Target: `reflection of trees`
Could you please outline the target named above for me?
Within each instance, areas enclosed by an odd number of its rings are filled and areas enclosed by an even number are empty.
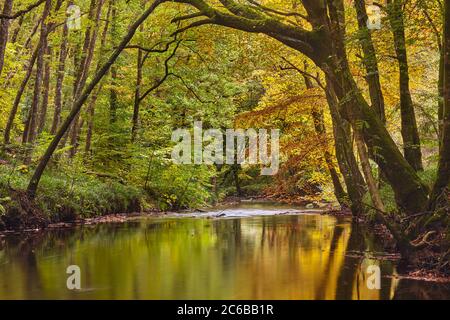
[[[356,227],[352,229],[349,223],[338,223],[334,217],[306,215],[301,216],[271,216],[240,219],[154,219],[118,224],[110,224],[41,233],[28,239],[13,237],[3,241],[0,253],[0,283],[2,287],[8,286],[8,292],[0,292],[0,298],[5,297],[25,298],[29,297],[54,298],[188,299],[271,299],[320,299],[379,298],[365,291],[365,284],[361,276],[361,260],[344,255],[347,250],[363,250],[368,247],[378,250]],[[75,294],[65,289],[65,269],[70,264],[78,264],[82,270],[82,286],[94,290]],[[390,278],[382,278],[383,288],[379,297],[388,298],[390,290]],[[386,264],[382,270],[388,270]]]
[[[395,292],[394,299],[430,299],[435,300],[448,299],[450,295],[450,284],[448,283],[445,284],[433,282],[419,281],[414,281],[406,279],[401,279],[399,283]]]

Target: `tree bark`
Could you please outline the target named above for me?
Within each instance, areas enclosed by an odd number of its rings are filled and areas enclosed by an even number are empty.
[[[50,86],[51,62],[52,54],[52,50],[50,46],[47,46],[47,58],[44,63],[43,85],[42,100],[41,106],[39,114],[38,133],[39,135],[44,130],[46,123],[48,105]]]
[[[94,123],[95,107],[98,95],[101,93],[102,84],[100,84],[97,89],[97,90],[93,95],[89,105],[88,112],[87,130],[86,135],[85,146],[84,150],[86,156],[89,154],[91,150],[93,130],[94,130]],[[103,56],[105,52],[106,39],[108,34],[109,20],[111,14],[112,6],[112,2],[110,2],[108,6],[106,21],[102,32],[100,44],[100,56],[97,62],[96,73],[101,68],[103,60]]]
[[[443,124],[444,100],[444,52],[442,48],[441,49],[439,65],[439,70],[438,91],[438,135],[439,147],[441,147],[442,137],[443,132],[442,128]]]
[[[399,67],[400,106],[401,114],[401,130],[403,141],[404,156],[413,168],[417,171],[423,170],[421,147],[414,108],[411,95],[409,81],[409,72],[406,45],[402,4],[402,0],[388,0],[388,14],[393,34],[395,49]]]
[[[340,170],[343,175],[344,181],[347,188],[347,192],[349,199],[349,203],[348,205],[351,209],[353,215],[357,216],[364,213],[365,209],[363,205],[363,198],[366,191],[365,182],[358,166],[353,150],[350,128],[349,123],[340,116],[338,109],[338,102],[336,97],[330,80],[327,80],[326,94],[329,107],[333,122],[333,131],[335,143],[336,156]]]
[[[373,176],[370,164],[368,152],[364,143],[362,136],[357,129],[354,133],[355,138],[359,156],[367,185],[372,202],[375,208],[379,213],[385,213],[385,208],[383,203],[375,180]]]
[[[324,159],[328,169],[333,184],[335,196],[342,208],[347,207],[352,207],[348,205],[348,196],[345,191],[340,181],[339,175],[335,167],[332,155],[328,150],[328,142],[324,147]],[[326,138],[326,127],[325,129],[323,110],[313,110],[311,113],[313,120],[315,131],[319,138]],[[305,83],[306,89],[312,89],[314,86],[310,78],[304,74],[303,76]],[[307,67],[305,62],[305,72]]]
[[[117,67],[112,64],[110,72],[110,79],[109,102],[110,124],[114,124],[117,120],[118,98],[116,87],[117,83]],[[114,4],[113,5],[111,15],[111,37],[114,46],[118,31],[117,28],[117,10]]]
[[[430,209],[433,210],[437,208],[441,203],[445,203],[445,192],[448,187],[450,180],[450,6],[449,1],[445,1],[444,18],[443,56],[444,57],[443,70],[443,99],[442,122],[442,130],[441,143],[436,181],[435,181],[430,198]]]
[[[101,90],[102,85],[100,84],[97,90],[95,91],[90,100],[87,112],[88,116],[87,123],[87,127],[86,136],[85,147],[84,151],[87,156],[90,153],[91,149],[92,138],[94,126],[95,105],[99,94]]]
[[[1,19],[0,22],[0,76],[1,76],[4,64],[5,53],[6,47],[8,40],[9,30],[10,20],[8,19]],[[13,4],[13,0],[5,0],[2,13],[5,15],[10,15],[12,11]]]
[[[11,108],[8,119],[5,129],[4,134],[4,144],[6,145],[10,143],[10,138],[11,132],[14,122],[18,109],[21,99],[29,80],[30,79],[37,56],[40,49],[40,44],[39,42],[31,57],[29,61],[25,76],[20,85],[15,97],[12,108]]]
[[[50,13],[51,5],[51,0],[46,0],[44,8],[42,15],[42,19],[39,44],[39,51],[37,55],[36,66],[36,72],[34,86],[33,98],[31,106],[25,126],[22,142],[24,144],[29,143],[33,143],[36,137],[37,133],[37,121],[39,108],[39,104],[41,95],[41,87],[43,78],[44,66],[44,57],[47,46],[48,24],[45,22]],[[27,153],[26,162],[29,162],[31,156],[32,150],[31,146]]]
[[[62,35],[62,39],[59,51],[59,57],[57,73],[55,89],[55,94],[54,111],[51,129],[51,134],[54,135],[57,131],[59,124],[61,120],[61,115],[63,100],[63,86],[65,74],[65,68],[67,55],[68,43],[67,36],[68,38],[68,27],[66,22],[63,27]]]
[[[138,49],[137,61],[136,78],[136,84],[134,98],[133,118],[132,121],[131,140],[133,143],[136,139],[139,123],[139,118],[140,96],[140,88],[142,84],[142,50]]]
[[[116,60],[120,54],[132,38],[138,28],[153,12],[162,1],[156,0],[150,6],[130,27],[129,30],[120,43],[106,62],[94,76],[91,82],[88,84],[79,97],[74,103],[68,116],[64,121],[39,162],[28,185],[27,190],[28,195],[32,199],[35,197],[38,186],[43,173],[50,159],[64,135],[94,88],[108,71],[111,66]]]
[[[95,21],[95,27],[88,26],[86,30],[85,35],[80,64],[74,85],[74,100],[78,97],[85,85],[88,75],[90,66],[93,58],[97,35],[98,28],[103,4],[103,0],[99,0],[97,4],[96,0],[91,0],[89,15],[89,21]],[[81,127],[79,121],[80,114],[78,114],[74,121],[70,135],[70,141],[72,148],[70,149],[69,156],[74,157],[78,149],[78,143]]]
[[[368,18],[364,0],[355,0],[354,3],[356,11],[360,35],[359,40],[364,54],[363,61],[366,71],[366,81],[368,85],[372,108],[374,108],[382,121],[386,122],[385,111],[385,104],[380,82],[378,65],[375,50],[370,31],[367,27]]]

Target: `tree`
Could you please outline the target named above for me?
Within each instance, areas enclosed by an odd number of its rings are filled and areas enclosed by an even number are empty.
[[[409,73],[405,34],[403,12],[402,8],[403,4],[403,0],[389,0],[387,10],[394,38],[394,42],[397,59],[399,67],[400,99],[400,104],[402,127],[402,131],[404,154],[406,159],[415,170],[423,170],[422,161],[421,147],[414,108],[410,90],[409,79]]]
[[[444,18],[443,54],[444,60],[444,66],[443,71],[444,75],[443,80],[443,96],[442,129],[442,134],[440,146],[439,160],[436,180],[433,187],[430,198],[430,209],[433,210],[441,203],[446,201],[444,193],[450,182],[450,5],[448,1],[445,1]]]
[[[27,188],[27,192],[30,198],[34,198],[39,184],[39,182],[46,167],[63,136],[64,136],[78,114],[79,114],[80,110],[92,91],[108,71],[112,64],[113,64],[132,38],[139,26],[151,15],[161,2],[159,0],[155,0],[144,12],[130,27],[127,33],[113,52],[109,58],[102,66],[94,76],[93,78],[75,101],[69,114],[61,126],[45,152],[35,170]]]
[[[345,30],[344,5],[342,0],[331,1],[301,0],[307,14],[307,20],[313,30],[310,30],[284,22],[278,16],[268,12],[258,6],[243,5],[231,0],[220,0],[221,4],[226,8],[228,12],[216,8],[201,0],[178,0],[178,2],[192,5],[199,11],[195,14],[177,18],[176,21],[192,19],[192,17],[207,17],[179,30],[180,32],[190,28],[210,24],[215,24],[254,33],[263,33],[306,55],[325,73],[340,103],[339,113],[351,123],[353,127],[359,122],[364,124],[362,135],[369,148],[377,152],[377,163],[393,188],[398,206],[406,212],[411,213],[419,212],[425,208],[428,198],[427,189],[420,180],[415,171],[405,159],[400,152],[380,119],[364,98],[350,71],[344,44]]]
[[[9,30],[9,26],[10,22],[9,19],[1,19],[0,22],[0,76],[1,76],[3,68],[5,55],[6,45],[8,40]],[[3,15],[9,16],[11,14],[13,5],[13,0],[5,0],[5,2],[3,8]]]
[[[371,33],[367,26],[368,17],[367,15],[365,1],[363,0],[355,0],[354,5],[356,10],[359,30],[359,40],[364,53],[363,60],[366,71],[366,80],[369,88],[370,98],[372,106],[376,111],[382,121],[386,121],[384,97],[381,87],[380,81],[378,64],[375,50],[372,39]]]

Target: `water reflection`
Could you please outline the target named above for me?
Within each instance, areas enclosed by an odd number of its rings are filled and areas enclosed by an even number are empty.
[[[397,298],[450,297],[450,289],[446,286],[431,287],[426,283],[393,280],[389,276],[395,271],[391,262],[373,260],[345,255],[348,250],[379,251],[372,239],[363,237],[357,228],[353,228],[348,220],[318,215],[279,215],[228,219],[186,218],[146,219],[120,224],[101,225],[70,230],[61,230],[43,233],[26,238],[13,236],[0,240],[0,299],[386,299]],[[66,267],[73,264],[80,266],[82,273],[82,290],[77,292],[66,289]],[[381,290],[369,290],[366,285],[365,271],[368,264],[379,264],[382,272]]]

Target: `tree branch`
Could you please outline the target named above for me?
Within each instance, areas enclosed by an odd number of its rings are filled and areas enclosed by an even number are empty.
[[[302,14],[295,12],[284,12],[274,9],[264,6],[260,4],[254,0],[247,0],[248,2],[262,10],[267,12],[276,14],[281,16],[288,17],[299,17],[307,21],[308,21],[308,17]]]
[[[174,74],[169,71],[169,64],[170,60],[174,57],[180,45],[183,40],[179,40],[176,45],[172,53],[168,56],[164,62],[164,76],[159,80],[150,88],[144,92],[144,94],[140,97],[138,98],[140,102],[144,99],[152,92],[162,85],[169,76],[173,75]]]
[[[210,24],[214,24],[214,20],[212,19],[206,19],[202,20],[196,21],[185,27],[179,29],[172,33],[171,36],[175,36],[186,31],[190,29],[204,25]]]
[[[41,4],[45,2],[47,0],[39,0],[35,3],[30,5],[24,9],[20,10],[15,13],[11,15],[8,15],[0,14],[0,19],[15,19],[29,12],[40,5]]]
[[[196,13],[186,15],[174,18],[171,22],[173,23],[177,22],[191,19],[204,16],[204,14],[200,12],[196,12]]]
[[[208,23],[219,25],[227,27],[252,33],[264,33],[301,52],[309,56],[313,56],[320,52],[318,40],[317,33],[323,32],[320,28],[309,31],[301,27],[284,22],[276,17],[261,13],[251,9],[249,6],[244,6],[233,1],[229,0],[221,0],[231,14],[215,8],[207,3],[203,0],[165,0],[165,2],[174,2],[187,4],[193,6],[205,16],[209,17]],[[206,24],[206,20],[200,22],[196,22],[188,28]],[[237,9],[236,4],[240,10]]]

